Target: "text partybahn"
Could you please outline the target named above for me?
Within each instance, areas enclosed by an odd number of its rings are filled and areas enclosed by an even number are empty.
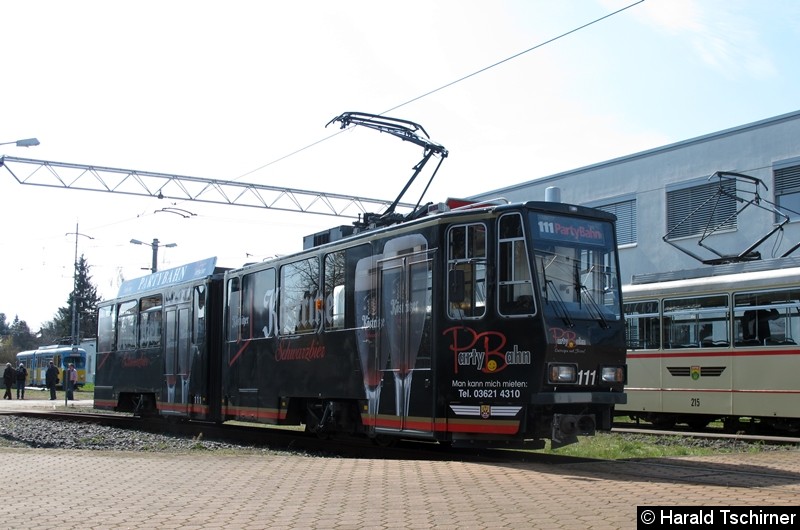
[[[752,527],[756,528],[795,527],[800,520],[800,506],[739,506],[717,507],[657,506],[639,506],[637,510],[637,528],[641,529],[670,528],[694,528],[700,526],[727,528]]]

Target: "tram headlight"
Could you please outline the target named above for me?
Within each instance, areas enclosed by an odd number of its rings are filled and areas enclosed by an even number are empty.
[[[577,369],[576,365],[566,364],[568,365],[560,364],[549,364],[549,383],[576,383],[576,375]]]
[[[624,367],[620,366],[604,366],[601,370],[601,380],[606,383],[625,383],[625,372]]]

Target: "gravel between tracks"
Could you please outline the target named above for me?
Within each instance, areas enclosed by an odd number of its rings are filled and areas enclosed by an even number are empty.
[[[8,415],[0,415],[0,447],[50,448],[117,451],[181,452],[198,451],[245,451],[263,453],[277,452],[265,448],[144,432],[70,421],[57,421]]]

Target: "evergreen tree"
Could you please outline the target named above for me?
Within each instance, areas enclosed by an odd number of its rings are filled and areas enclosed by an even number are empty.
[[[0,312],[0,365],[5,365],[6,361],[16,365],[16,354],[21,351],[36,349],[38,346],[36,335],[32,334],[27,323],[16,316],[11,325],[8,325],[5,314]]]
[[[63,333],[59,326],[56,325],[55,320],[43,323],[39,331],[40,345],[47,345],[56,344],[65,339],[69,339],[69,337]],[[71,313],[70,315],[70,324],[71,322]]]
[[[14,348],[13,340],[11,338],[11,331],[6,319],[5,313],[0,313],[0,367],[4,366],[6,362],[15,362],[15,355],[17,351]]]
[[[85,337],[95,337],[97,328],[97,306],[100,301],[96,287],[91,282],[90,267],[82,254],[78,262],[76,272],[75,290],[69,294],[66,307],[59,308],[52,322],[48,322],[42,328],[43,335],[49,338],[51,343],[56,342],[69,343],[72,336],[73,314],[73,300],[77,311],[79,327],[77,341]]]
[[[27,323],[16,316],[9,329],[10,331],[9,335],[11,340],[12,346],[16,353],[20,351],[35,349],[38,347],[36,336],[31,332]]]

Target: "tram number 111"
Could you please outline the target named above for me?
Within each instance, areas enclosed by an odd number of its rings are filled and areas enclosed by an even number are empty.
[[[590,370],[580,370],[577,375],[577,384],[579,385],[594,386],[596,379],[596,370],[588,371]]]
[[[547,233],[552,234],[556,233],[554,223],[550,221],[539,221],[538,223],[539,231],[542,233]]]

